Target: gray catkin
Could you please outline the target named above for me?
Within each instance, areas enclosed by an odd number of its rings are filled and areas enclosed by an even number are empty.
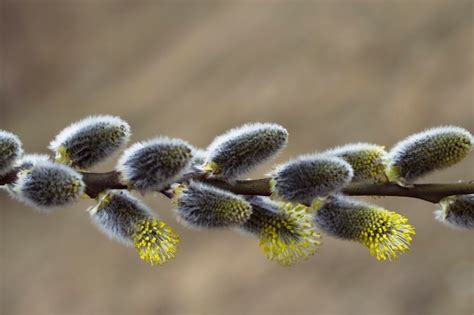
[[[272,178],[271,182],[273,194],[286,201],[310,204],[312,200],[318,197],[325,196],[342,188],[351,181],[353,174],[352,166],[340,158],[316,154],[314,155],[305,155],[297,159],[288,162],[277,167],[275,171],[271,174]]]
[[[99,116],[91,116],[72,124],[66,128],[62,130],[50,144],[48,147],[56,153],[58,162],[61,162],[82,169],[90,168],[96,164],[105,160],[127,143],[130,136],[130,126],[125,121],[118,117],[105,115]]]
[[[183,140],[164,137],[160,137],[151,140],[134,144],[126,150],[119,160],[116,168],[120,173],[124,181],[129,185],[137,190],[144,191],[161,190],[178,178],[188,169],[192,159],[192,147]]]
[[[251,206],[246,200],[239,196],[223,190],[204,184],[196,182],[191,182],[188,186],[184,187],[177,195],[177,206],[176,213],[180,221],[188,226],[200,228],[213,228],[237,226],[245,222],[250,217],[252,210]]]
[[[29,168],[27,168],[18,173],[17,179],[12,188],[16,198],[34,207],[47,211],[54,208],[72,203],[78,200],[84,192],[85,185],[80,174],[68,166],[58,164],[45,160],[39,159]]]
[[[470,132],[463,128],[451,126],[432,128],[413,135],[397,143],[390,151],[387,157],[388,163],[386,172],[389,179],[401,183],[411,183],[415,180],[436,170],[447,168],[457,163],[467,156],[472,149],[474,144],[474,139]]]
[[[474,194],[470,194],[466,195],[461,195],[448,197],[444,199],[440,202],[440,208],[435,211],[435,218],[439,221],[448,225],[455,227],[469,229],[474,229]]]
[[[208,155],[206,162],[208,167],[214,172],[219,174],[227,178],[232,179],[244,174],[264,162],[273,157],[284,148],[288,140],[288,131],[280,125],[268,123],[253,123],[251,124],[246,124],[240,127],[232,129],[214,139],[207,149]]]

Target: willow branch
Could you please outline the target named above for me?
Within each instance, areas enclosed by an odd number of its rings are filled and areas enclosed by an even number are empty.
[[[403,187],[393,183],[356,183],[346,186],[342,191],[345,195],[360,196],[387,196],[406,197],[419,199],[434,203],[437,203],[445,197],[453,195],[474,194],[474,181],[466,183],[428,184],[417,184],[410,187]],[[184,180],[197,180],[222,189],[241,195],[253,195],[268,196],[271,194],[270,185],[270,178],[265,178],[250,180],[240,180],[232,183],[214,178],[210,178],[198,173],[193,173],[186,176]],[[107,189],[127,189],[127,186],[121,183],[119,173],[114,171],[103,173],[94,173],[82,172],[83,178],[86,185],[86,193],[89,197],[94,198]],[[15,182],[19,168],[14,170],[0,177],[0,185],[10,184]],[[168,197],[172,197],[165,190],[161,192]]]

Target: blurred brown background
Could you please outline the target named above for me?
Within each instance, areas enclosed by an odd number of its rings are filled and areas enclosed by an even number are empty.
[[[247,121],[277,121],[290,131],[289,147],[276,161],[283,161],[292,156],[350,142],[369,141],[390,146],[402,137],[431,126],[454,124],[474,131],[474,39],[473,1],[422,1],[180,1],[49,1],[1,0],[1,102],[0,127],[20,135],[28,152],[47,152],[46,145],[63,126],[84,116],[103,113],[119,115],[132,124],[134,142],[161,134],[182,138],[204,148],[216,134]],[[393,262],[378,262],[360,245],[328,238],[312,260],[286,269],[266,260],[254,239],[229,231],[193,232],[178,225],[169,210],[173,206],[163,196],[148,196],[144,199],[182,235],[178,259],[162,268],[149,266],[139,260],[133,249],[125,248],[101,235],[90,223],[84,209],[93,204],[90,200],[45,216],[0,194],[1,236],[1,314],[197,314],[381,314],[474,314],[474,259],[473,232],[455,231],[433,221],[431,211],[435,206],[415,199],[385,198],[376,202],[407,215],[417,231],[412,251]],[[473,156],[452,169],[427,177],[424,181],[450,181],[474,179]],[[270,169],[269,163],[251,176],[260,176]],[[114,160],[96,169],[111,170]]]

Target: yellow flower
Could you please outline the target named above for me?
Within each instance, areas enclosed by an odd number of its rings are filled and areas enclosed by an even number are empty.
[[[340,195],[336,195],[328,198],[316,208],[314,215],[316,225],[322,230],[328,234],[339,238],[356,241],[362,244],[368,248],[371,255],[376,257],[379,260],[390,260],[395,258],[401,253],[408,251],[412,240],[411,235],[415,234],[414,228],[408,223],[407,218],[395,212],[384,209],[380,207]]]
[[[308,211],[308,207],[301,205],[295,206],[289,203],[275,202],[268,198],[260,197],[253,197],[248,199],[252,206],[253,211],[249,219],[240,229],[256,235],[260,238],[259,245],[262,249],[265,256],[270,260],[274,260],[283,266],[289,266],[295,263],[308,258],[313,255],[320,244],[320,236],[315,230],[311,214]]]
[[[412,240],[411,235],[415,234],[414,229],[408,222],[407,218],[395,212],[386,210],[382,208],[374,208],[364,214],[364,215],[367,222],[358,235],[357,240],[367,247],[371,255],[376,257],[379,260],[390,260],[397,257],[399,253],[403,253],[408,251]]]
[[[156,219],[145,219],[138,222],[136,226],[136,229],[132,237],[133,242],[138,254],[139,254],[140,259],[153,265],[162,265],[175,257],[176,251],[176,246],[179,241],[178,235],[174,233],[172,229],[163,222]]]

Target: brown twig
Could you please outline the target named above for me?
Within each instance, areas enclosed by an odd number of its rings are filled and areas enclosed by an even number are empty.
[[[474,194],[474,184],[472,181],[467,183],[431,184],[417,184],[410,187],[403,187],[393,183],[356,183],[346,186],[342,191],[345,195],[360,196],[392,196],[416,198],[430,202],[437,203],[445,197],[453,195]],[[264,178],[252,180],[242,180],[232,183],[218,179],[210,178],[198,173],[194,173],[186,175],[186,180],[197,180],[234,193],[244,195],[255,195],[268,196],[271,194],[269,178]],[[103,173],[94,173],[82,172],[83,178],[86,185],[86,193],[89,197],[94,198],[98,196],[98,194],[107,189],[127,189],[127,186],[121,183],[119,173],[114,171]],[[0,185],[2,185],[14,183],[17,175],[18,169],[16,169],[0,177]],[[161,192],[168,197],[171,196],[165,191]]]

